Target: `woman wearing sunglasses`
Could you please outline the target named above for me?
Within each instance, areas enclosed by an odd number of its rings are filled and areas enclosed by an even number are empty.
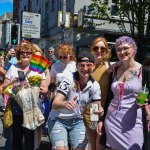
[[[91,76],[92,73],[95,67],[95,62],[94,57],[91,53],[87,51],[84,51],[78,54],[76,66],[78,71],[69,74],[65,77],[64,78],[60,84],[57,90],[57,92],[52,105],[52,109],[49,116],[48,126],[50,139],[51,140],[53,149],[62,150],[62,149],[67,150],[68,150],[68,140],[70,144],[70,145],[73,150],[88,150],[87,145],[88,143],[85,131],[85,128],[82,115],[87,104],[90,102],[94,103],[99,104],[99,105],[101,109],[100,98],[101,100],[100,93],[100,87],[97,81],[94,80]],[[99,115],[100,111],[98,109],[97,112],[93,111],[93,113],[98,113]]]
[[[51,99],[54,98],[55,94],[54,92],[56,88],[64,77],[70,72],[74,72],[76,69],[75,61],[74,50],[72,45],[68,44],[64,43],[66,44],[63,44],[59,45],[58,50],[57,48],[58,59],[61,61],[58,61],[52,65],[50,73],[51,75],[51,79],[49,89],[51,93]]]
[[[18,60],[19,60],[17,64],[11,66],[8,71],[5,79],[3,88],[5,89],[6,88],[10,85],[12,85],[17,82],[18,82],[24,78],[21,79],[19,78],[18,71],[22,71],[25,76],[23,83],[25,85],[29,84],[27,78],[31,76],[37,75],[41,76],[43,80],[42,81],[40,88],[40,92],[42,93],[46,93],[48,89],[45,78],[45,73],[39,74],[37,72],[29,71],[29,66],[33,51],[33,47],[28,41],[24,40],[18,45],[18,46],[16,50],[16,56]],[[14,100],[13,100],[11,104],[12,105],[13,121],[13,125],[11,126],[12,132],[12,136],[13,140],[12,141],[12,149],[15,150],[22,150],[23,148],[23,142],[24,140],[24,144],[25,150],[34,150],[35,136],[34,131],[36,130],[31,130],[22,126],[23,122],[23,112],[21,108],[18,103]]]
[[[92,74],[92,77],[100,84],[101,90],[101,103],[102,107],[104,107],[108,93],[109,81],[109,74],[107,70],[107,69],[109,65],[108,59],[110,56],[108,45],[106,39],[102,37],[97,37],[99,38],[94,39],[92,43],[91,44],[90,50],[92,54],[93,54],[96,61],[96,65],[94,70]],[[99,144],[100,138],[100,134],[102,133],[97,133],[96,129],[98,124],[96,126],[96,123],[94,128],[91,121],[90,123],[90,106],[88,105],[85,110],[84,115],[84,122],[85,124],[88,137],[91,148],[91,150],[103,150],[107,149]]]

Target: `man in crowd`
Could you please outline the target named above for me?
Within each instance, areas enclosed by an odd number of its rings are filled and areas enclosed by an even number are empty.
[[[49,51],[49,57],[48,59],[51,63],[52,61],[52,64],[56,62],[57,60],[56,56],[54,54],[54,48],[53,47],[49,47],[48,53]]]

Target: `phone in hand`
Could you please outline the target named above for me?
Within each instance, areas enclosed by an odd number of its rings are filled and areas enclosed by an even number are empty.
[[[99,107],[99,104],[97,103],[90,103],[90,121],[99,121],[99,115],[98,114],[94,114],[94,111],[98,111]]]
[[[24,81],[25,79],[25,75],[23,71],[19,71],[18,69],[18,76],[20,81]]]

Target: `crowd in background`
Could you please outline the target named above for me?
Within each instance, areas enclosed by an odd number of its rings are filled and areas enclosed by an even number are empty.
[[[67,43],[60,44],[55,50],[53,47],[49,47],[47,60],[51,62],[51,66],[45,70],[42,74],[30,70],[30,63],[33,54],[40,56],[45,57],[43,52],[37,45],[24,40],[20,42],[17,48],[10,48],[5,56],[0,55],[0,111],[5,112],[5,109],[9,100],[9,95],[2,93],[9,86],[19,82],[18,70],[24,72],[25,78],[23,83],[25,88],[27,86],[29,77],[39,75],[42,79],[37,100],[37,106],[39,110],[43,115],[44,121],[38,124],[36,128],[32,129],[27,128],[24,124],[25,112],[15,100],[11,102],[13,118],[13,123],[11,127],[12,135],[12,150],[39,150],[41,139],[44,135],[48,135],[53,149],[62,150],[67,150],[71,148],[75,150],[88,150],[90,145],[90,150],[105,150],[110,147],[113,150],[146,150],[150,149],[150,109],[149,100],[150,96],[145,97],[145,102],[142,104],[137,103],[137,96],[140,90],[144,87],[150,91],[150,58],[148,55],[141,64],[134,59],[138,49],[134,39],[125,35],[116,39],[115,50],[119,61],[115,62],[110,62],[109,59],[111,56],[108,44],[106,39],[102,37],[98,37],[93,40],[88,51],[82,50],[76,57],[75,51],[72,45]],[[45,125],[48,124],[48,133],[46,133]],[[91,119],[93,114],[95,115],[95,120]],[[91,107],[95,107],[91,113]],[[38,112],[36,117],[40,117]],[[99,109],[95,109],[97,105]]]

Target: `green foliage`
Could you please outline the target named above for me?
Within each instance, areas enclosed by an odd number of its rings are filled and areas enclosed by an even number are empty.
[[[131,35],[136,41],[140,50],[137,52],[140,54],[142,54],[142,45],[149,45],[150,37],[150,0],[112,0],[112,2],[110,4],[111,0],[92,0],[92,4],[88,7],[97,10],[93,12],[92,11],[92,15],[97,18],[100,19],[108,19],[109,21],[109,23],[113,23],[117,24],[122,34],[127,35]],[[113,2],[113,7],[114,13],[116,13],[115,17],[111,15],[111,6],[112,4]],[[129,25],[128,29],[126,25],[127,22]]]

